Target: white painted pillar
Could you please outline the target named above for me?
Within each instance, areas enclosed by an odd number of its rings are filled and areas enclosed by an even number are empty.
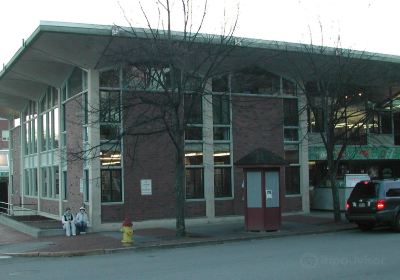
[[[101,226],[101,189],[100,166],[100,136],[99,113],[99,71],[91,69],[88,72],[88,106],[89,110],[88,115],[88,142],[89,148],[95,148],[90,154],[88,161],[89,173],[89,208],[90,222],[94,231],[95,231]]]
[[[206,203],[206,217],[210,219],[215,218],[215,206],[214,183],[214,161],[213,154],[214,150],[213,143],[213,125],[212,94],[204,94],[202,103],[203,107],[203,138],[204,142],[203,147],[204,174],[204,195]],[[211,80],[207,85],[206,91],[211,93]]]
[[[308,213],[310,212],[309,179],[308,151],[308,129],[307,110],[305,110],[307,105],[307,101],[305,95],[301,92],[299,92],[298,104],[299,112],[301,112],[299,116],[299,137],[300,141],[299,146],[299,152],[300,174],[300,189],[302,197],[302,208],[303,212]]]

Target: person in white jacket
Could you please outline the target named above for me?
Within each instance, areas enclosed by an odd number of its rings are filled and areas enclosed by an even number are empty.
[[[63,229],[67,230],[66,231],[66,236],[71,236],[71,233],[74,237],[76,234],[76,229],[74,216],[71,212],[71,208],[67,207],[65,212],[62,217],[62,221]]]
[[[80,207],[79,211],[76,216],[75,221],[76,226],[78,230],[78,233],[82,234],[86,234],[86,230],[89,222],[88,220],[88,216],[84,207]]]

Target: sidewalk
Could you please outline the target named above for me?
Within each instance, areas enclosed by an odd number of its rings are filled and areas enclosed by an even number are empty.
[[[332,212],[313,212],[307,215],[302,214],[288,215],[283,217],[282,227],[279,231],[271,232],[245,232],[243,222],[230,222],[211,223],[187,227],[187,236],[183,238],[176,238],[174,229],[166,228],[156,228],[135,230],[134,239],[134,245],[125,248],[120,241],[122,235],[119,231],[95,233],[70,237],[62,236],[55,236],[35,238],[16,231],[4,225],[0,225],[0,255],[23,256],[76,256],[81,255],[113,253],[125,250],[136,250],[170,248],[215,244],[237,241],[270,238],[276,238],[288,236],[333,232],[357,228],[354,224],[350,224],[343,219],[343,222],[337,224],[333,222]]]

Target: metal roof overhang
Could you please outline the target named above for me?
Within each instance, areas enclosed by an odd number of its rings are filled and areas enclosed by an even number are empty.
[[[0,116],[9,118],[18,115],[23,109],[29,100],[37,100],[44,92],[48,85],[60,87],[68,75],[76,66],[86,69],[97,69],[113,65],[106,54],[130,49],[141,40],[146,40],[146,31],[142,29],[135,29],[135,37],[130,33],[112,26],[51,22],[42,22],[31,36],[0,73]],[[307,63],[303,45],[299,44],[248,39],[243,39],[229,58],[221,65],[221,69],[234,69],[256,64],[272,72],[285,76],[291,77],[293,73],[290,68],[290,61],[298,64]],[[400,84],[400,57],[396,56],[368,53],[366,62],[371,66],[358,79],[361,85],[365,83],[375,87],[384,88],[381,94],[387,95],[389,85],[395,87]],[[328,53],[323,55],[313,55],[314,59],[320,63],[325,63],[330,60],[335,59],[334,55]],[[130,51],[128,55],[140,58],[141,53]],[[182,33],[174,32],[174,38],[179,39]],[[309,75],[312,80],[311,72],[303,71],[302,75]],[[203,38],[210,35],[204,34]]]

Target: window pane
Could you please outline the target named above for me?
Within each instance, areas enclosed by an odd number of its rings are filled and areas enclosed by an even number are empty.
[[[186,198],[189,199],[199,199],[204,198],[203,176],[203,169],[201,168],[187,168],[186,171]]]
[[[54,166],[54,177],[55,189],[55,193],[56,197],[58,197],[60,193],[59,184],[59,168],[58,166]]]
[[[232,195],[231,180],[231,167],[222,167],[224,168],[217,167],[219,168],[214,168],[214,183],[215,197],[231,197]]]
[[[185,131],[185,140],[202,140],[202,127],[187,127]]]
[[[100,78],[99,76],[100,83],[100,87],[109,87],[114,88],[119,87],[119,69],[110,69],[112,70],[105,71],[100,73]]]
[[[227,95],[213,95],[213,121],[214,125],[218,124],[222,125],[226,125],[230,124],[230,105],[229,96]]]
[[[297,95],[297,91],[296,84],[283,78],[282,81],[283,90],[283,94],[295,96]]]
[[[298,129],[291,129],[285,128],[284,131],[284,141],[298,141]]]
[[[101,170],[101,190],[102,202],[118,202],[122,201],[121,176],[121,172],[120,168],[115,170]]]
[[[286,193],[287,195],[296,194],[300,194],[300,180],[299,167],[297,166],[289,166],[291,167],[286,167],[285,172]]]
[[[119,145],[102,145],[100,154],[100,158],[101,166],[103,167],[116,166],[120,166],[121,164],[121,154]]]
[[[212,80],[212,91],[215,92],[227,92],[229,91],[228,82],[229,82],[228,75],[225,75],[221,77],[214,77]]]
[[[203,148],[202,144],[186,144],[185,147],[185,165],[202,165],[203,163]]]
[[[263,69],[256,67],[245,69],[232,75],[232,92],[238,93],[259,94],[257,93],[276,95],[280,94],[280,77],[274,74],[268,72]]]
[[[215,144],[214,147],[214,164],[217,165],[228,165],[231,163],[230,160],[230,144]]]
[[[228,127],[215,127],[213,128],[214,134],[214,140],[230,140],[230,128]]]
[[[297,150],[285,150],[284,154],[285,160],[287,163],[292,164],[298,164],[299,162],[299,151]]]
[[[284,99],[284,104],[283,102],[284,108],[284,125],[287,126],[298,126],[298,120],[299,116],[298,114],[297,99]]]
[[[100,121],[103,122],[120,122],[120,92],[118,91],[101,91],[100,94]]]
[[[119,134],[119,126],[113,125],[101,125],[100,128],[100,140],[105,140],[103,141],[110,140],[118,140]]]
[[[189,124],[202,124],[202,99],[201,95],[185,94],[184,101],[184,110],[186,122]]]

